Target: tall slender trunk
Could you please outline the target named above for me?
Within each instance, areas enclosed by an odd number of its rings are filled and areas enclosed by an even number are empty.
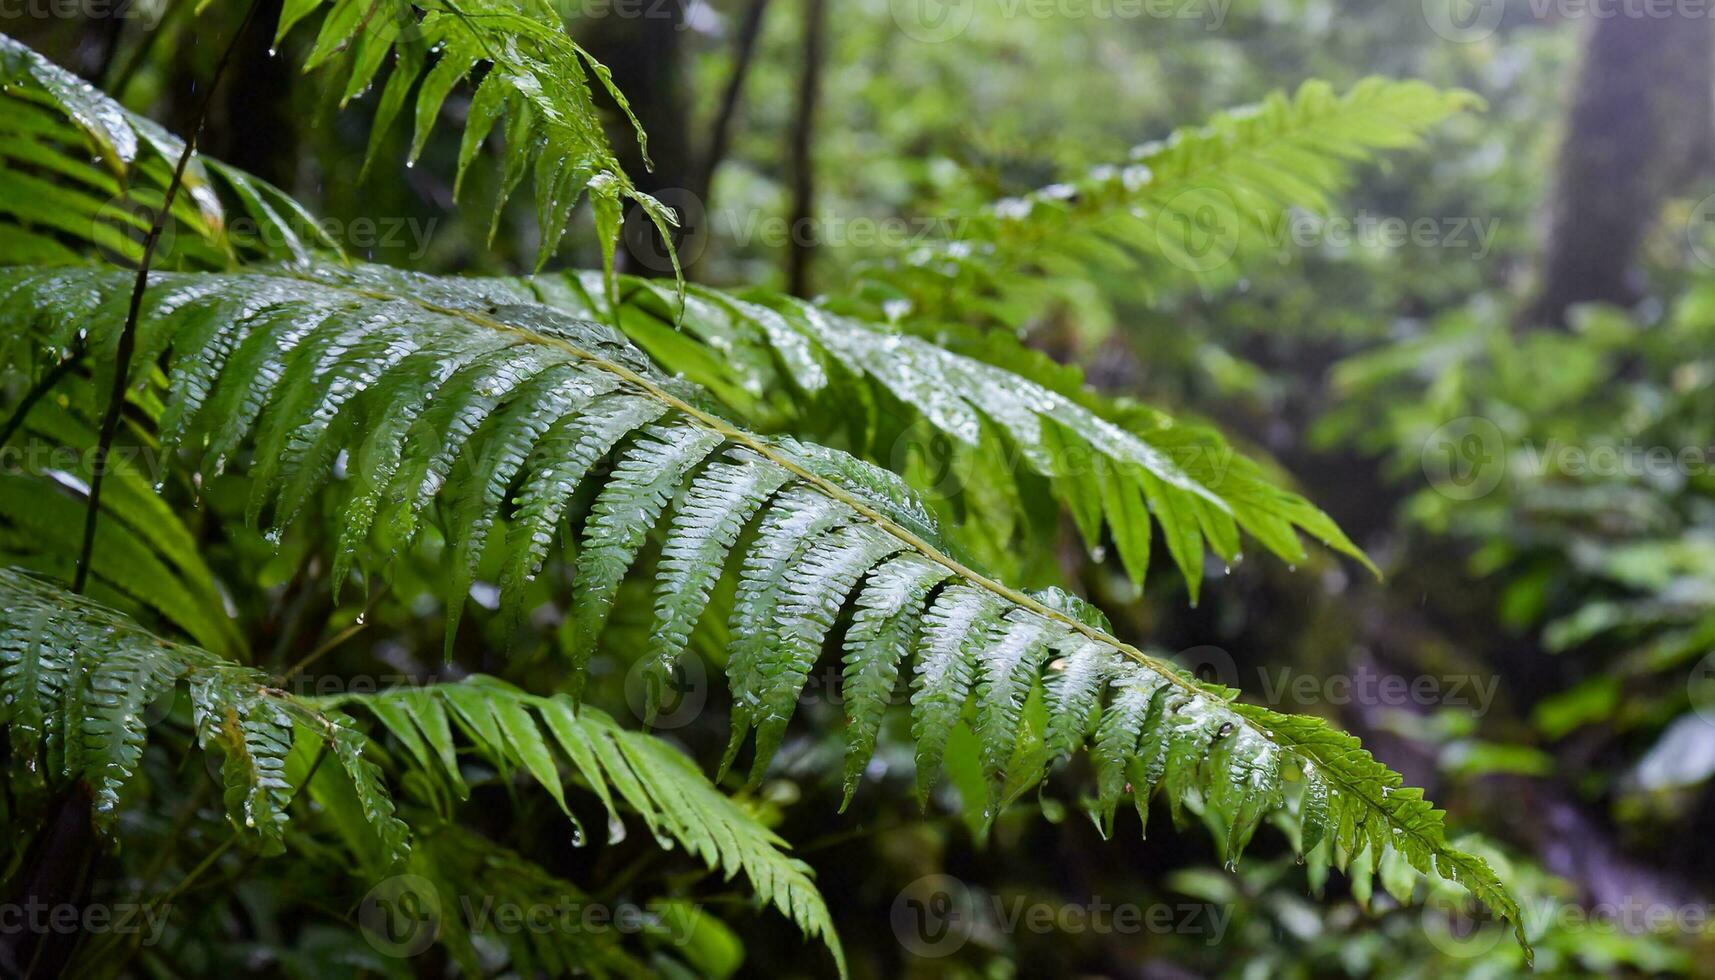
[[[768,0],[751,0],[740,23],[734,44],[732,73],[725,88],[709,140],[700,160],[698,180],[692,190],[706,205],[715,173],[728,151],[732,126],[753,59]]]
[[[686,0],[669,0],[643,5],[644,16],[596,18],[584,24],[573,21],[573,29],[588,28],[582,39],[590,51],[612,71],[613,81],[626,98],[648,138],[648,156],[654,167],[646,168],[643,153],[629,131],[613,142],[621,164],[639,189],[655,194],[692,188],[697,173],[688,135],[689,116],[684,95]],[[665,250],[651,228],[641,240],[628,233],[618,258],[621,268],[660,274]],[[677,206],[676,194],[668,194],[666,203]]]
[[[1707,159],[1713,144],[1711,29],[1706,18],[1680,14],[1672,17],[1612,16],[1593,21],[1567,121],[1548,217],[1547,241],[1531,321],[1561,325],[1571,304],[1597,300],[1628,305],[1641,296],[1633,260],[1664,199],[1682,187],[1697,165]]]
[[[802,49],[803,59],[795,122],[791,135],[790,156],[793,195],[787,258],[787,290],[793,295],[802,297],[808,295],[810,264],[818,241],[813,217],[814,199],[814,170],[813,141],[815,118],[819,100],[825,31],[825,0],[805,0],[806,4]]]

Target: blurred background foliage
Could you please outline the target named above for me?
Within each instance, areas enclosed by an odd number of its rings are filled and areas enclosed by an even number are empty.
[[[1344,89],[1373,73],[1471,90],[1488,104],[1438,127],[1425,151],[1390,154],[1338,198],[1328,219],[1433,219],[1440,238],[1429,244],[1342,240],[1305,214],[1289,226],[1310,231],[1219,283],[1131,268],[1078,279],[1007,326],[1027,345],[1080,369],[1096,388],[1211,420],[1278,465],[1382,567],[1382,581],[1322,552],[1293,568],[1270,560],[1212,564],[1198,604],[1165,572],[1141,595],[1113,567],[1088,562],[1052,518],[1017,564],[1068,571],[1128,634],[1202,661],[1255,697],[1268,677],[1365,677],[1460,679],[1494,696],[1396,705],[1365,697],[1284,705],[1334,717],[1442,806],[1505,869],[1533,913],[1539,972],[1551,976],[1715,975],[1715,946],[1700,929],[1607,927],[1600,911],[1634,905],[1703,909],[1715,896],[1715,662],[1715,336],[1715,241],[1699,204],[1715,187],[1705,141],[1664,177],[1616,164],[1608,191],[1631,204],[1635,243],[1579,210],[1576,141],[1591,141],[1588,90],[1709,92],[1709,20],[1676,25],[1695,42],[1689,58],[1643,45],[1614,61],[1599,41],[1619,21],[1537,17],[1515,3],[1493,33],[1462,42],[1439,35],[1417,5],[1340,0],[1257,0],[1177,5],[1188,17],[1007,16],[1006,0],[972,0],[962,32],[928,42],[909,2],[831,2],[814,46],[819,95],[810,142],[819,244],[794,284],[790,244],[768,231],[791,219],[811,0],[661,0],[664,19],[625,17],[603,0],[561,3],[574,34],[611,66],[650,133],[654,172],[632,174],[690,218],[680,249],[696,281],[849,296],[879,265],[956,233],[960,215],[1124,158],[1130,147],[1313,77]],[[884,743],[870,774],[902,791],[862,793],[850,816],[828,818],[840,796],[838,704],[816,705],[829,724],[796,731],[756,804],[816,870],[857,975],[1359,977],[1509,976],[1522,970],[1518,949],[1449,901],[1406,910],[1386,894],[1315,877],[1260,842],[1237,872],[1210,863],[1208,841],[1158,825],[1146,847],[1126,822],[1109,843],[1064,799],[1026,799],[985,830],[955,789],[982,783],[972,747],[948,752],[954,786],[921,821],[908,801],[909,742]],[[415,168],[362,167],[375,93],[340,113],[332,86],[294,76],[300,56],[244,59],[210,119],[205,150],[275,182],[342,227],[353,254],[434,272],[529,272],[536,230],[527,204],[510,204],[490,244],[486,208],[495,176],[474,172],[463,210],[451,204],[457,127],[436,132]],[[951,874],[986,902],[1212,904],[1233,911],[1225,933],[978,930],[950,956],[926,960],[902,948],[890,918],[904,888],[930,874]],[[182,133],[229,11],[191,17],[188,0],[160,0],[157,31],[29,23],[23,39]],[[370,627],[343,656],[417,676],[439,670],[439,587],[428,572],[414,595],[408,572],[370,605]],[[316,643],[293,628],[328,592],[307,546],[273,553],[258,540],[252,552],[209,559],[264,564],[271,605],[244,614],[268,625],[289,663]],[[742,946],[748,970],[788,976],[810,970],[790,929],[761,915],[732,914],[718,941]],[[1605,255],[1620,285],[1567,291],[1554,270],[1577,244]],[[571,880],[599,881],[655,859],[617,850],[555,859]],[[703,752],[721,743],[724,719],[712,709],[669,736]],[[303,939],[280,972],[318,975],[343,953]],[[628,230],[630,272],[663,273],[642,225]],[[349,232],[374,215],[402,219],[404,232],[367,247]],[[709,172],[722,107],[735,73],[744,76],[718,166]],[[623,703],[624,663],[598,658],[606,700]],[[541,650],[482,666],[511,677],[545,666]],[[594,247],[576,244],[553,267],[599,266]],[[380,161],[402,158],[407,134],[396,130]],[[351,623],[364,603],[321,612]],[[1674,117],[1695,138],[1706,114]],[[702,656],[718,662],[720,646],[699,632]],[[759,17],[751,55],[743,55],[748,20]]]

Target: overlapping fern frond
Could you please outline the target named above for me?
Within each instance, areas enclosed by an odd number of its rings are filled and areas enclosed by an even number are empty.
[[[1259,104],[1220,113],[1203,125],[1176,130],[1168,139],[1139,145],[1125,164],[1097,167],[1080,179],[1051,184],[1024,196],[1002,200],[951,223],[958,233],[951,241],[917,248],[867,271],[864,291],[877,308],[889,305],[928,321],[963,319],[968,314],[1015,325],[1056,295],[1056,279],[1088,280],[1092,274],[1124,272],[1127,291],[1147,293],[1158,284],[1231,281],[1249,257],[1279,249],[1283,216],[1291,207],[1325,213],[1332,193],[1349,184],[1354,166],[1377,151],[1408,146],[1450,115],[1482,104],[1471,92],[1441,90],[1422,82],[1370,78],[1339,95],[1325,82],[1309,81],[1292,94],[1277,92]]]
[[[382,723],[424,772],[438,774],[457,795],[465,792],[453,731],[457,728],[481,754],[507,770],[525,770],[552,795],[568,818],[577,821],[566,804],[562,768],[575,774],[598,796],[608,812],[608,841],[617,843],[627,832],[617,805],[624,804],[661,842],[675,842],[729,878],[744,873],[761,902],[774,905],[809,937],[824,941],[844,973],[844,957],[827,908],[806,864],[785,854],[786,843],[713,786],[686,756],[661,740],[622,728],[592,706],[576,708],[569,697],[537,698],[496,679],[478,676],[464,682],[326,699],[315,703],[329,707],[362,707]],[[581,842],[584,830],[576,825],[575,838]]]
[[[700,383],[730,411],[752,423],[842,440],[864,457],[908,468],[930,436],[941,435],[953,446],[949,495],[1013,484],[1028,473],[1042,479],[1072,517],[1089,551],[1102,554],[1104,520],[1125,571],[1141,585],[1151,560],[1151,516],[1195,603],[1200,587],[1206,546],[1228,563],[1241,558],[1241,529],[1289,563],[1305,560],[1300,531],[1368,565],[1368,560],[1331,519],[1301,496],[1280,487],[1212,431],[1148,409],[1146,426],[1094,401],[1087,391],[1020,373],[1042,374],[1016,350],[1000,365],[950,351],[911,334],[763,290],[734,294],[692,286],[682,308],[668,291],[650,280],[621,277],[619,308],[610,307],[594,274],[571,273],[496,283],[523,301],[541,302],[562,311],[616,324],[658,362]],[[973,522],[1004,529],[1023,519],[1023,490],[1004,495],[1017,514],[988,511],[971,515]]]
[[[1235,859],[1263,817],[1298,800],[1306,848],[1327,841],[1345,854],[1396,849],[1419,870],[1457,881],[1515,923],[1518,911],[1487,865],[1448,846],[1439,812],[1345,735],[1319,721],[1251,707],[1114,638],[1097,612],[1061,593],[1023,594],[950,557],[933,515],[897,476],[828,448],[756,435],[716,415],[700,388],[663,372],[614,329],[535,305],[509,304],[478,284],[363,267],[238,275],[155,275],[139,325],[138,350],[169,353],[163,442],[195,449],[212,469],[250,454],[251,517],[282,528],[327,481],[343,451],[337,582],[368,539],[395,549],[421,531],[430,502],[440,499],[451,571],[450,610],[460,607],[485,549],[500,551],[502,610],[517,617],[524,588],[569,520],[575,490],[589,480],[596,490],[574,554],[571,665],[580,678],[626,577],[652,527],[663,537],[654,638],[644,670],[658,684],[667,677],[723,568],[738,569],[727,674],[734,696],[732,749],[756,730],[753,778],[765,772],[842,609],[855,610],[843,637],[854,773],[868,756],[885,703],[909,657],[919,789],[934,786],[949,735],[970,711],[996,804],[1018,783],[1019,746],[1035,738],[1062,756],[1092,738],[1106,813],[1128,793],[1145,802],[1156,792],[1219,823],[1228,859]],[[80,330],[90,358],[112,358],[130,276],[95,270],[10,270],[0,274],[0,327],[30,341],[11,349],[27,372],[64,353]],[[752,543],[742,559],[731,552],[745,527]],[[1027,709],[1038,691],[1046,712]]]
[[[610,295],[607,276],[567,275],[490,284],[498,297],[545,303],[562,311],[615,324],[658,362],[693,379],[756,429],[786,428],[834,437],[860,455],[931,481],[947,477],[912,471],[927,466],[912,438],[939,435],[948,441],[955,496],[968,511],[966,527],[983,529],[990,560],[1006,553],[1026,519],[1028,489],[997,493],[1026,472],[1043,479],[1072,516],[1089,551],[1105,554],[1104,518],[1123,570],[1140,585],[1151,562],[1151,516],[1195,603],[1200,589],[1206,547],[1229,563],[1242,557],[1241,529],[1289,563],[1306,559],[1299,532],[1369,564],[1327,515],[1234,452],[1217,433],[1149,409],[1116,411],[1077,386],[1048,378],[1024,353],[992,337],[963,356],[900,329],[767,292],[693,291],[689,304],[650,280],[627,279]],[[1216,175],[1247,200],[1266,197],[1253,170],[1277,162],[1268,153],[1306,153],[1319,163],[1266,201],[1266,208],[1320,204],[1367,148],[1401,144],[1462,102],[1418,83],[1377,81],[1324,105],[1308,87],[1296,103],[1270,102],[1270,111],[1224,119],[1145,155],[1157,165],[1163,185],[1138,201],[1173,197],[1175,174]],[[316,65],[345,51],[355,77],[383,40],[398,45],[402,66],[431,18],[388,21],[406,14],[376,0],[357,0],[332,11],[322,32],[353,32],[343,43],[329,40]],[[125,110],[90,89],[75,89],[58,106],[67,116],[126,116]],[[456,76],[420,86],[419,144]],[[441,31],[478,30],[459,17],[441,18]],[[65,73],[21,47],[34,71]],[[286,27],[314,9],[314,3],[286,10]],[[898,408],[920,431],[900,432]],[[1083,228],[1048,224],[1053,234],[1073,235]],[[1375,125],[1358,136],[1348,131],[1367,120]],[[415,82],[396,72],[388,87]],[[1098,226],[1115,216],[1090,211]],[[297,210],[289,224],[314,222]],[[244,175],[210,160],[221,174]]]
[[[201,748],[221,756],[227,810],[233,823],[266,854],[284,849],[289,807],[306,786],[377,872],[400,867],[409,855],[411,830],[400,820],[382,770],[367,753],[369,738],[342,708],[359,707],[382,723],[423,770],[437,773],[461,796],[466,783],[452,732],[459,730],[479,753],[505,769],[529,771],[571,818],[560,768],[577,773],[608,809],[610,841],[624,834],[619,804],[631,809],[660,841],[676,840],[712,869],[748,878],[761,901],[775,906],[813,938],[823,940],[843,967],[843,956],[826,907],[805,864],[784,854],[785,843],[714,787],[683,755],[661,741],[622,729],[594,708],[575,711],[568,698],[535,698],[492,678],[333,698],[303,698],[275,688],[263,673],[196,647],[162,640],[121,614],[21,570],[0,567],[0,729],[8,738],[14,795],[86,781],[94,792],[97,820],[111,824],[126,786],[137,773],[150,725],[166,722],[158,703],[188,689],[192,729]],[[335,794],[310,783],[324,768],[314,758],[324,753],[346,779]],[[430,856],[405,866],[445,878],[465,866]],[[454,952],[468,951],[468,935],[452,934]],[[435,835],[461,833],[430,821]]]
[[[0,263],[83,262],[91,247],[124,261],[138,261],[153,214],[160,206],[184,143],[153,121],[132,112],[16,40],[0,34],[0,211],[9,226],[0,240]],[[200,156],[192,156],[172,210],[172,231],[156,256],[157,267],[227,268],[241,260],[303,260],[316,248],[337,252],[339,247],[288,194],[242,171]],[[232,220],[217,191],[224,188],[256,226],[240,236],[231,235]],[[85,146],[94,151],[94,163],[81,151]]]
[[[542,0],[288,0],[277,25],[277,41],[321,7],[327,8],[304,66],[308,70],[325,66],[344,77],[342,102],[370,88],[392,55],[394,65],[383,86],[370,138],[371,156],[399,116],[409,107],[414,118],[412,162],[422,150],[452,89],[481,70],[463,125],[454,197],[469,166],[497,127],[504,135],[505,163],[493,219],[528,174],[532,179],[540,233],[538,267],[556,251],[574,205],[588,192],[605,261],[611,267],[623,200],[637,203],[669,243],[668,231],[677,221],[672,211],[634,186],[609,146],[591,87],[592,77],[629,117],[647,159],[645,137],[606,68],[566,34],[559,13]]]
[[[196,647],[159,639],[120,614],[18,569],[0,569],[0,723],[9,738],[15,786],[48,789],[83,779],[94,791],[97,821],[112,822],[124,788],[136,773],[151,722],[162,716],[152,707],[186,687],[196,741],[204,750],[221,756],[225,801],[231,820],[266,853],[283,849],[287,810],[300,784],[288,776],[288,759],[300,731],[322,742],[362,804],[364,817],[391,859],[403,855],[406,835],[376,766],[363,753],[364,738],[341,713],[321,711],[270,686],[263,673]]]

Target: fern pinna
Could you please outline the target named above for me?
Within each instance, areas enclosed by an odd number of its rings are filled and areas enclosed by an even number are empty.
[[[525,585],[565,523],[574,493],[603,457],[613,457],[578,536],[572,594],[574,672],[584,667],[647,533],[660,525],[664,539],[650,677],[666,678],[741,528],[759,513],[755,543],[740,561],[728,674],[734,694],[734,743],[755,730],[753,779],[767,768],[842,607],[858,609],[842,643],[852,702],[848,773],[861,772],[895,673],[908,664],[920,791],[935,783],[947,738],[972,701],[993,805],[1001,804],[1022,741],[1049,737],[1060,756],[1093,737],[1104,822],[1127,794],[1144,803],[1158,790],[1178,809],[1188,800],[1223,826],[1223,849],[1235,860],[1264,816],[1291,807],[1308,850],[1325,841],[1336,854],[1397,850],[1421,871],[1458,881],[1510,919],[1517,912],[1487,865],[1448,846],[1439,813],[1355,743],[1321,722],[1248,705],[1113,637],[1098,612],[1061,593],[1024,594],[950,557],[933,515],[895,475],[830,449],[752,434],[712,412],[702,391],[657,369],[614,329],[537,306],[499,303],[479,285],[364,266],[216,276],[156,275],[139,326],[139,350],[169,352],[162,441],[194,448],[212,472],[252,445],[250,514],[280,533],[346,452],[335,559],[343,570],[372,535],[395,548],[419,534],[430,501],[441,501],[451,562],[449,608],[460,606],[484,548],[504,549],[501,608],[516,617]],[[96,362],[117,343],[130,283],[127,274],[85,269],[13,270],[0,274],[0,319],[42,371],[80,339]],[[1045,731],[1027,731],[1024,704],[1039,685],[1047,707]]]

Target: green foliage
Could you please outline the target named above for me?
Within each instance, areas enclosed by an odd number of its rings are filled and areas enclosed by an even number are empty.
[[[880,309],[903,302],[907,315],[935,321],[974,317],[1017,326],[1055,301],[1077,303],[1075,284],[1103,273],[1127,272],[1127,289],[1199,279],[1207,283],[1230,281],[1249,257],[1277,248],[1281,220],[1291,207],[1325,213],[1332,193],[1350,183],[1353,165],[1377,151],[1416,145],[1422,134],[1454,113],[1481,106],[1481,100],[1469,92],[1440,90],[1421,82],[1368,78],[1339,95],[1325,82],[1307,82],[1292,96],[1278,91],[1259,104],[1218,114],[1203,126],[1180,129],[1167,139],[1138,145],[1124,165],[1095,167],[1083,178],[1051,184],[1027,195],[999,201],[953,222],[957,234],[944,244],[922,247],[868,271],[862,293]]]
[[[637,203],[665,238],[676,221],[670,209],[635,188],[610,149],[591,89],[591,77],[631,116],[624,97],[612,84],[610,72],[565,33],[558,13],[544,0],[462,0],[457,4],[433,0],[292,0],[282,8],[275,42],[324,5],[328,9],[305,64],[306,71],[324,66],[344,76],[342,104],[373,85],[391,53],[395,63],[383,87],[369,144],[372,155],[398,116],[410,105],[415,121],[410,162],[421,152],[451,90],[484,66],[463,125],[455,197],[467,169],[496,128],[505,135],[504,173],[493,219],[528,173],[532,176],[541,237],[536,264],[540,268],[556,251],[575,203],[587,192],[594,208],[605,261],[610,270],[623,200]],[[646,139],[634,117],[630,118],[641,144]]]
[[[62,238],[133,263],[140,259],[145,236],[183,149],[183,142],[156,123],[130,111],[14,39],[0,35],[0,156],[7,164],[0,185],[0,211],[10,226],[0,246],[0,263],[81,262],[79,252],[65,245]],[[307,259],[314,248],[339,249],[294,199],[263,181],[217,161],[196,157],[189,162],[172,213],[174,233],[163,245],[156,267],[178,263],[192,268],[227,268],[242,260]],[[229,233],[230,215],[217,192],[224,187],[259,231],[235,241]],[[80,161],[73,151],[88,143],[97,159]]]
[[[608,934],[579,929],[562,929],[551,932],[502,928],[486,913],[496,908],[532,909],[581,906],[596,900],[570,882],[547,873],[537,863],[482,836],[427,815],[413,821],[417,837],[408,870],[431,884],[440,911],[432,919],[437,941],[446,947],[462,970],[481,976],[486,949],[479,951],[475,939],[506,947],[510,962],[523,972],[560,976],[582,973],[598,976],[648,977],[654,975],[645,963],[629,954]],[[472,913],[455,903],[473,902],[478,895],[483,904]]]
[[[785,844],[739,805],[718,791],[681,753],[655,738],[623,730],[594,708],[575,711],[569,698],[536,698],[492,678],[373,694],[305,699],[271,687],[262,673],[197,648],[160,640],[120,614],[23,572],[0,568],[0,601],[8,611],[0,621],[0,722],[10,740],[13,784],[45,793],[81,779],[93,784],[97,818],[110,827],[138,765],[157,703],[186,686],[196,740],[205,751],[221,753],[225,805],[233,823],[266,854],[284,850],[289,807],[320,770],[320,762],[293,767],[294,741],[305,735],[334,761],[347,780],[341,791],[357,805],[348,812],[323,802],[324,811],[353,821],[339,829],[377,857],[379,870],[397,866],[408,857],[408,836],[381,770],[367,755],[368,741],[341,707],[361,707],[381,722],[425,773],[438,773],[462,795],[465,783],[452,733],[455,725],[480,754],[505,768],[526,770],[553,796],[569,819],[560,765],[548,739],[608,809],[610,843],[625,836],[616,796],[662,841],[674,840],[728,878],[743,872],[759,896],[827,945],[843,969],[843,953],[807,866],[783,854]],[[409,869],[457,884],[460,876],[527,890],[541,874],[517,880],[518,859],[490,846],[476,846],[470,834],[430,822],[431,853],[410,855]],[[474,965],[467,936],[454,932],[449,940],[457,955]],[[497,864],[514,869],[511,881],[491,877]],[[448,837],[459,843],[460,860],[447,860]],[[448,887],[449,894],[495,893]]]
[[[170,349],[167,442],[195,447],[212,473],[253,443],[251,518],[266,514],[275,539],[346,448],[354,455],[339,536],[351,549],[375,531],[396,546],[416,535],[429,501],[468,481],[450,479],[458,459],[475,468],[469,486],[506,486],[535,479],[533,440],[598,401],[642,400],[661,408],[656,421],[635,424],[587,517],[571,599],[576,616],[572,666],[580,670],[647,530],[687,485],[697,500],[723,493],[726,470],[705,486],[697,463],[725,445],[732,462],[763,467],[778,490],[742,566],[733,622],[734,747],[751,726],[757,730],[753,780],[767,767],[833,622],[866,572],[893,553],[910,552],[941,567],[952,583],[906,613],[922,622],[911,706],[922,790],[937,780],[941,750],[975,690],[977,723],[990,782],[1003,787],[1020,733],[1021,694],[1039,682],[1050,651],[1095,643],[1161,702],[1154,722],[1108,734],[1108,764],[1142,765],[1146,780],[1132,780],[1140,800],[1160,788],[1172,804],[1205,807],[1221,822],[1228,856],[1235,859],[1264,815],[1285,805],[1285,780],[1327,787],[1327,806],[1313,811],[1312,826],[1348,848],[1395,846],[1421,868],[1462,883],[1509,918],[1515,911],[1486,865],[1449,849],[1437,813],[1348,739],[1318,721],[1291,719],[1231,701],[1236,692],[1208,688],[1113,637],[1096,619],[1052,595],[1027,596],[948,556],[932,515],[896,476],[829,449],[755,436],[700,407],[702,392],[660,371],[613,329],[534,306],[508,305],[478,284],[365,268],[224,276],[212,291],[207,276],[161,275],[138,327],[141,348]],[[0,278],[0,323],[32,340],[28,352],[65,350],[67,324],[79,323],[92,358],[108,357],[123,321],[110,297],[130,288],[127,276],[97,271],[12,270]],[[475,518],[448,540],[453,554],[465,553],[470,529],[507,517],[504,494],[484,494]],[[693,515],[680,525],[692,550],[708,546],[710,526]],[[472,496],[462,490],[447,506],[463,508]]]
[[[762,903],[771,904],[798,925],[808,937],[823,940],[844,973],[844,957],[825,904],[806,865],[784,853],[787,845],[738,803],[718,791],[684,754],[658,739],[618,727],[607,715],[591,707],[576,708],[568,697],[538,698],[492,678],[477,676],[463,682],[331,698],[321,702],[329,707],[360,706],[373,714],[403,746],[424,773],[436,773],[461,795],[465,784],[453,735],[454,727],[484,757],[506,770],[525,770],[552,795],[574,825],[574,842],[582,844],[584,832],[566,805],[562,767],[576,774],[600,799],[608,814],[608,843],[617,843],[627,832],[616,804],[626,805],[665,847],[674,842],[729,878],[744,873]]]
[[[0,569],[0,602],[7,611],[0,621],[0,718],[10,740],[13,783],[41,792],[84,779],[95,788],[97,819],[111,826],[127,785],[136,775],[153,707],[185,685],[197,744],[221,755],[225,805],[233,825],[265,852],[283,850],[286,813],[298,787],[287,776],[287,762],[297,731],[306,730],[326,745],[362,803],[362,815],[393,860],[403,855],[406,831],[347,717],[335,712],[324,712],[270,687],[264,674],[198,648],[158,639],[122,615],[25,572]]]
[[[1240,527],[1287,562],[1305,559],[1300,530],[1368,565],[1368,560],[1321,510],[1262,475],[1256,464],[1235,453],[1217,434],[1150,409],[1147,421],[1050,376],[1041,365],[995,342],[980,350],[993,360],[961,355],[910,333],[779,295],[753,291],[737,295],[691,286],[678,323],[668,290],[646,280],[621,278],[622,305],[615,311],[602,299],[592,274],[569,274],[498,283],[523,300],[616,324],[659,363],[705,386],[729,410],[763,426],[780,425],[775,413],[788,410],[791,430],[852,443],[861,455],[884,464],[912,463],[938,436],[951,443],[947,497],[976,498],[988,483],[1040,477],[1074,519],[1087,550],[1103,554],[1103,518],[1129,577],[1141,586],[1149,565],[1151,515],[1195,602],[1200,590],[1206,546],[1227,562],[1240,559]],[[1024,486],[1001,495],[1011,513],[973,513],[981,522],[1008,526],[1028,520]],[[790,392],[763,405],[756,395]],[[706,347],[688,349],[687,335]]]
[[[1375,877],[1403,903],[1423,876],[1463,888],[1514,924],[1528,960],[1520,910],[1484,859],[1448,842],[1441,813],[1345,734],[1319,720],[1275,714],[1124,642],[1095,608],[1054,588],[1024,592],[979,569],[1026,542],[1051,493],[1090,552],[1142,585],[1158,538],[1197,601],[1206,551],[1237,562],[1243,531],[1289,562],[1305,557],[1300,531],[1369,564],[1328,517],[1209,428],[1085,390],[1081,378],[1011,338],[953,327],[958,322],[1013,324],[1084,294],[1074,281],[1116,274],[1154,286],[1183,279],[1171,266],[1217,283],[1262,250],[1286,207],[1320,208],[1374,150],[1402,146],[1475,99],[1417,83],[1363,82],[1341,97],[1317,83],[1137,150],[1132,162],[971,214],[956,240],[867,270],[857,294],[808,303],[756,290],[732,293],[614,277],[613,250],[623,201],[634,201],[664,235],[672,214],[632,186],[607,144],[589,82],[624,100],[546,2],[287,1],[275,41],[325,7],[305,68],[329,68],[343,103],[382,78],[369,157],[402,112],[415,116],[412,161],[424,150],[454,88],[471,80],[453,191],[497,129],[505,147],[495,216],[528,174],[536,185],[541,269],[586,191],[594,212],[604,272],[506,280],[447,279],[346,262],[286,194],[213,161],[193,158],[162,268],[239,271],[152,274],[139,325],[127,438],[200,461],[192,492],[248,491],[241,515],[308,558],[330,548],[335,601],[357,568],[410,579],[415,544],[443,574],[446,658],[456,655],[465,599],[497,568],[499,620],[519,631],[556,547],[572,567],[563,682],[513,661],[557,695],[536,695],[493,678],[317,699],[286,696],[255,668],[149,636],[131,620],[16,571],[0,573],[0,718],[37,796],[80,777],[94,782],[108,819],[137,775],[145,736],[138,707],[186,682],[194,740],[222,754],[226,808],[246,839],[268,854],[332,828],[367,874],[404,866],[446,892],[531,900],[577,892],[537,863],[457,826],[454,806],[475,780],[529,773],[584,838],[566,787],[585,785],[606,809],[613,844],[629,809],[664,847],[677,846],[751,888],[846,965],[832,918],[809,872],[744,798],[725,795],[673,746],[578,703],[610,619],[623,619],[640,567],[654,564],[640,668],[651,718],[676,665],[724,612],[731,727],[722,776],[755,731],[750,784],[769,773],[818,661],[838,649],[842,668],[844,805],[860,786],[905,673],[919,799],[928,801],[945,760],[972,744],[985,824],[1087,743],[1095,778],[1093,815],[1105,834],[1128,797],[1143,821],[1160,795],[1178,824],[1204,823],[1230,867],[1265,820],[1280,828],[1319,882],[1337,865],[1367,897]],[[113,372],[131,273],[50,267],[96,257],[134,261],[146,216],[108,216],[112,198],[152,207],[183,145],[14,42],[0,40],[0,211],[8,236],[0,279],[0,365],[33,382],[68,368],[24,432],[82,448]],[[188,532],[138,472],[113,475],[94,568],[97,594],[242,659],[243,640]],[[75,473],[0,480],[0,547],[34,567],[67,576],[81,497]],[[640,972],[643,965],[615,945],[474,934],[455,921],[441,938],[466,973],[502,944],[518,972]],[[1183,235],[1211,209],[1234,234],[1228,262],[1209,267]],[[227,238],[222,192],[287,245],[275,251]],[[926,445],[948,442],[957,488],[927,499],[913,488],[935,483]],[[397,811],[384,772],[431,806]],[[286,824],[301,789],[315,802],[309,822]],[[376,721],[374,744],[341,709]]]

